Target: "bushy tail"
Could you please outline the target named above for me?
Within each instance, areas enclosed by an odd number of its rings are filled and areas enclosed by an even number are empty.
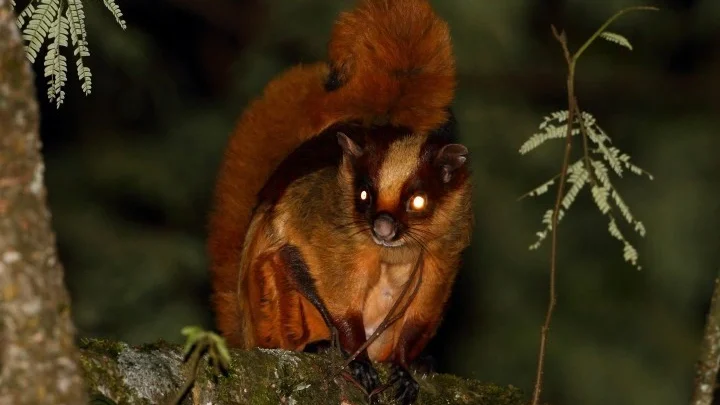
[[[438,18],[426,0],[362,0],[357,8],[340,16],[335,25],[329,47],[329,62],[294,67],[276,78],[267,85],[262,96],[251,104],[242,115],[228,143],[220,169],[215,192],[214,208],[210,217],[208,246],[214,295],[213,304],[221,331],[227,337],[238,334],[237,292],[240,254],[259,192],[278,165],[297,147],[337,122],[359,120],[368,124],[388,124],[407,127],[416,132],[430,131],[447,120],[447,109],[453,98],[455,85],[455,67],[447,24]]]
[[[428,131],[435,128],[448,118],[446,109],[453,99],[456,82],[455,65],[447,23],[438,17],[426,0],[362,0],[360,6],[354,10],[342,14],[335,24],[329,47],[329,58],[338,89],[329,95],[327,102],[327,112],[337,118],[361,118],[376,123],[389,123],[393,125],[409,127],[418,132]]]

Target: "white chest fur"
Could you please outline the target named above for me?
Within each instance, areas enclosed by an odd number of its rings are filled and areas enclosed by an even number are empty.
[[[363,315],[366,337],[369,337],[377,328],[386,316],[391,308],[402,292],[411,275],[413,266],[412,263],[408,264],[393,264],[381,263],[376,283],[370,287],[364,303]],[[382,340],[392,334],[392,330],[388,330],[377,340]]]

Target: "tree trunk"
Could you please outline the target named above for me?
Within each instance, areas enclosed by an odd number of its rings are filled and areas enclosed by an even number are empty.
[[[216,378],[204,359],[200,364],[195,386],[185,398],[183,405],[278,405],[366,405],[367,401],[359,389],[342,378],[336,371],[339,358],[328,355],[316,355],[278,350],[255,349],[251,350],[231,350],[230,374]],[[87,340],[81,344],[82,360],[94,405],[145,405],[149,404],[170,405],[191,373],[188,363],[183,363],[181,346],[163,343],[132,347],[124,343]],[[467,404],[480,405],[525,405],[527,400],[517,388],[499,386],[442,374],[415,375],[420,385],[420,394],[416,405],[440,404],[451,405]],[[389,404],[394,387],[381,394],[379,404]],[[388,369],[379,366],[381,381],[387,381]]]
[[[24,47],[9,0],[0,0],[0,326],[0,404],[27,405],[83,404],[87,402],[81,371],[78,366],[78,351],[74,344],[74,328],[71,321],[69,297],[63,282],[63,270],[57,258],[54,234],[51,230],[50,216],[46,206],[46,193],[43,179],[44,167],[40,153],[39,118],[31,69],[26,59]]]

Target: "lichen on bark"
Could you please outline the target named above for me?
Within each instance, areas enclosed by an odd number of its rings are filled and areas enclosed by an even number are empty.
[[[333,372],[337,368],[332,356],[291,352],[280,350],[253,349],[249,350],[232,350],[230,370],[226,376],[216,376],[210,366],[203,366],[198,375],[197,383],[185,400],[185,404],[219,405],[238,404],[267,405],[284,404],[304,405],[344,404],[348,405],[365,404],[366,400],[359,390]],[[97,340],[84,340],[81,346],[82,361],[88,380],[90,394],[98,398],[108,398],[118,405],[139,404],[169,404],[181,387],[189,371],[182,362],[182,346],[162,343],[132,347],[126,344]],[[465,379],[450,375],[432,374],[417,376],[422,390],[417,405],[454,404],[499,405],[521,405],[527,402],[519,390],[511,386],[506,387]],[[381,397],[380,404],[389,403],[391,389]],[[380,365],[380,374],[386,376],[388,370]]]

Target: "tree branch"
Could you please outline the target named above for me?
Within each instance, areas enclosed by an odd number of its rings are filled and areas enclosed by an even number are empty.
[[[341,377],[329,375],[336,369],[331,362],[338,360],[330,356],[275,350],[256,349],[252,350],[232,350],[228,376],[214,377],[214,369],[201,360],[195,384],[183,404],[209,404],[217,405],[268,404],[322,405],[329,404],[358,405],[368,403],[362,392]],[[185,382],[188,364],[182,364],[182,346],[163,342],[135,347],[122,343],[86,339],[81,345],[82,363],[91,392],[98,404],[154,404],[167,405],[173,400]],[[430,374],[417,379],[421,389],[417,405],[430,404],[523,405],[528,402],[516,387],[504,387],[442,374]],[[385,404],[393,392],[389,390],[380,396],[380,404]],[[388,377],[389,369],[381,365],[378,369],[382,379]]]
[[[691,405],[711,405],[712,403],[720,360],[720,273],[715,281],[714,289],[708,314],[702,343],[701,354],[697,367],[695,385]]]

